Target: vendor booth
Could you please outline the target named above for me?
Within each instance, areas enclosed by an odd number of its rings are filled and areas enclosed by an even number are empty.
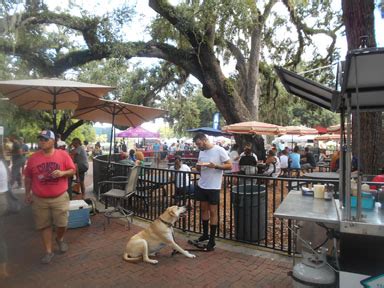
[[[357,173],[351,177],[352,139],[352,127],[351,120],[353,111],[356,118],[361,112],[384,111],[384,48],[366,48],[348,51],[345,63],[340,64],[337,77],[340,82],[340,89],[331,89],[280,67],[275,68],[286,89],[291,93],[327,109],[340,113],[340,144],[341,150],[338,197],[325,200],[319,193],[315,198],[308,190],[290,192],[275,213],[275,217],[297,221],[303,221],[315,223],[325,229],[333,254],[318,252],[326,250],[316,247],[312,247],[307,239],[302,239],[312,255],[303,256],[302,262],[294,266],[293,279],[302,285],[330,285],[325,287],[356,287],[370,283],[378,283],[384,286],[384,196],[379,184],[374,192],[367,185],[363,185],[365,181],[359,167]],[[353,144],[358,146],[358,160],[362,150],[366,149],[357,136]],[[301,207],[292,207],[297,204]],[[327,246],[325,240],[323,247]],[[324,266],[319,265],[320,261]],[[316,191],[311,191],[316,195]]]

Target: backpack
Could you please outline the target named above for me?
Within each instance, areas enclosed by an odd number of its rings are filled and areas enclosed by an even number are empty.
[[[257,162],[254,156],[253,155],[253,154],[249,155],[245,155],[241,156],[239,160],[239,164],[240,166],[245,165],[256,166],[257,164]]]

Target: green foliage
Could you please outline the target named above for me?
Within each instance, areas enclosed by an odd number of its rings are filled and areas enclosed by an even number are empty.
[[[175,96],[166,98],[161,107],[169,111],[168,116],[165,118],[173,129],[176,136],[180,137],[187,134],[186,129],[195,128],[205,126],[212,126],[213,113],[218,112],[213,100],[205,98],[202,94],[200,90],[194,90],[192,86],[186,85],[187,89],[183,89]]]
[[[95,130],[91,124],[87,123],[88,124],[84,124],[72,132],[70,136],[66,139],[66,143],[71,143],[72,139],[77,138],[79,138],[82,142],[85,140],[86,140],[91,143],[96,141],[96,135]]]

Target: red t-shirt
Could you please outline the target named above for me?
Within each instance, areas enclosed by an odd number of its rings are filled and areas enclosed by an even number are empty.
[[[32,192],[39,197],[47,198],[60,196],[61,194],[65,193],[68,188],[68,177],[52,178],[51,173],[55,170],[65,171],[71,169],[76,169],[74,164],[68,153],[66,151],[55,149],[53,154],[49,156],[43,154],[43,152],[39,151],[35,153],[28,159],[26,168],[24,173],[26,177],[31,178],[32,182]]]

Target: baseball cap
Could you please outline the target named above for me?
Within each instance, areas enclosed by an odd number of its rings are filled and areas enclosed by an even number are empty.
[[[53,132],[50,130],[42,130],[38,136],[37,138],[51,139],[55,140],[55,136]]]

